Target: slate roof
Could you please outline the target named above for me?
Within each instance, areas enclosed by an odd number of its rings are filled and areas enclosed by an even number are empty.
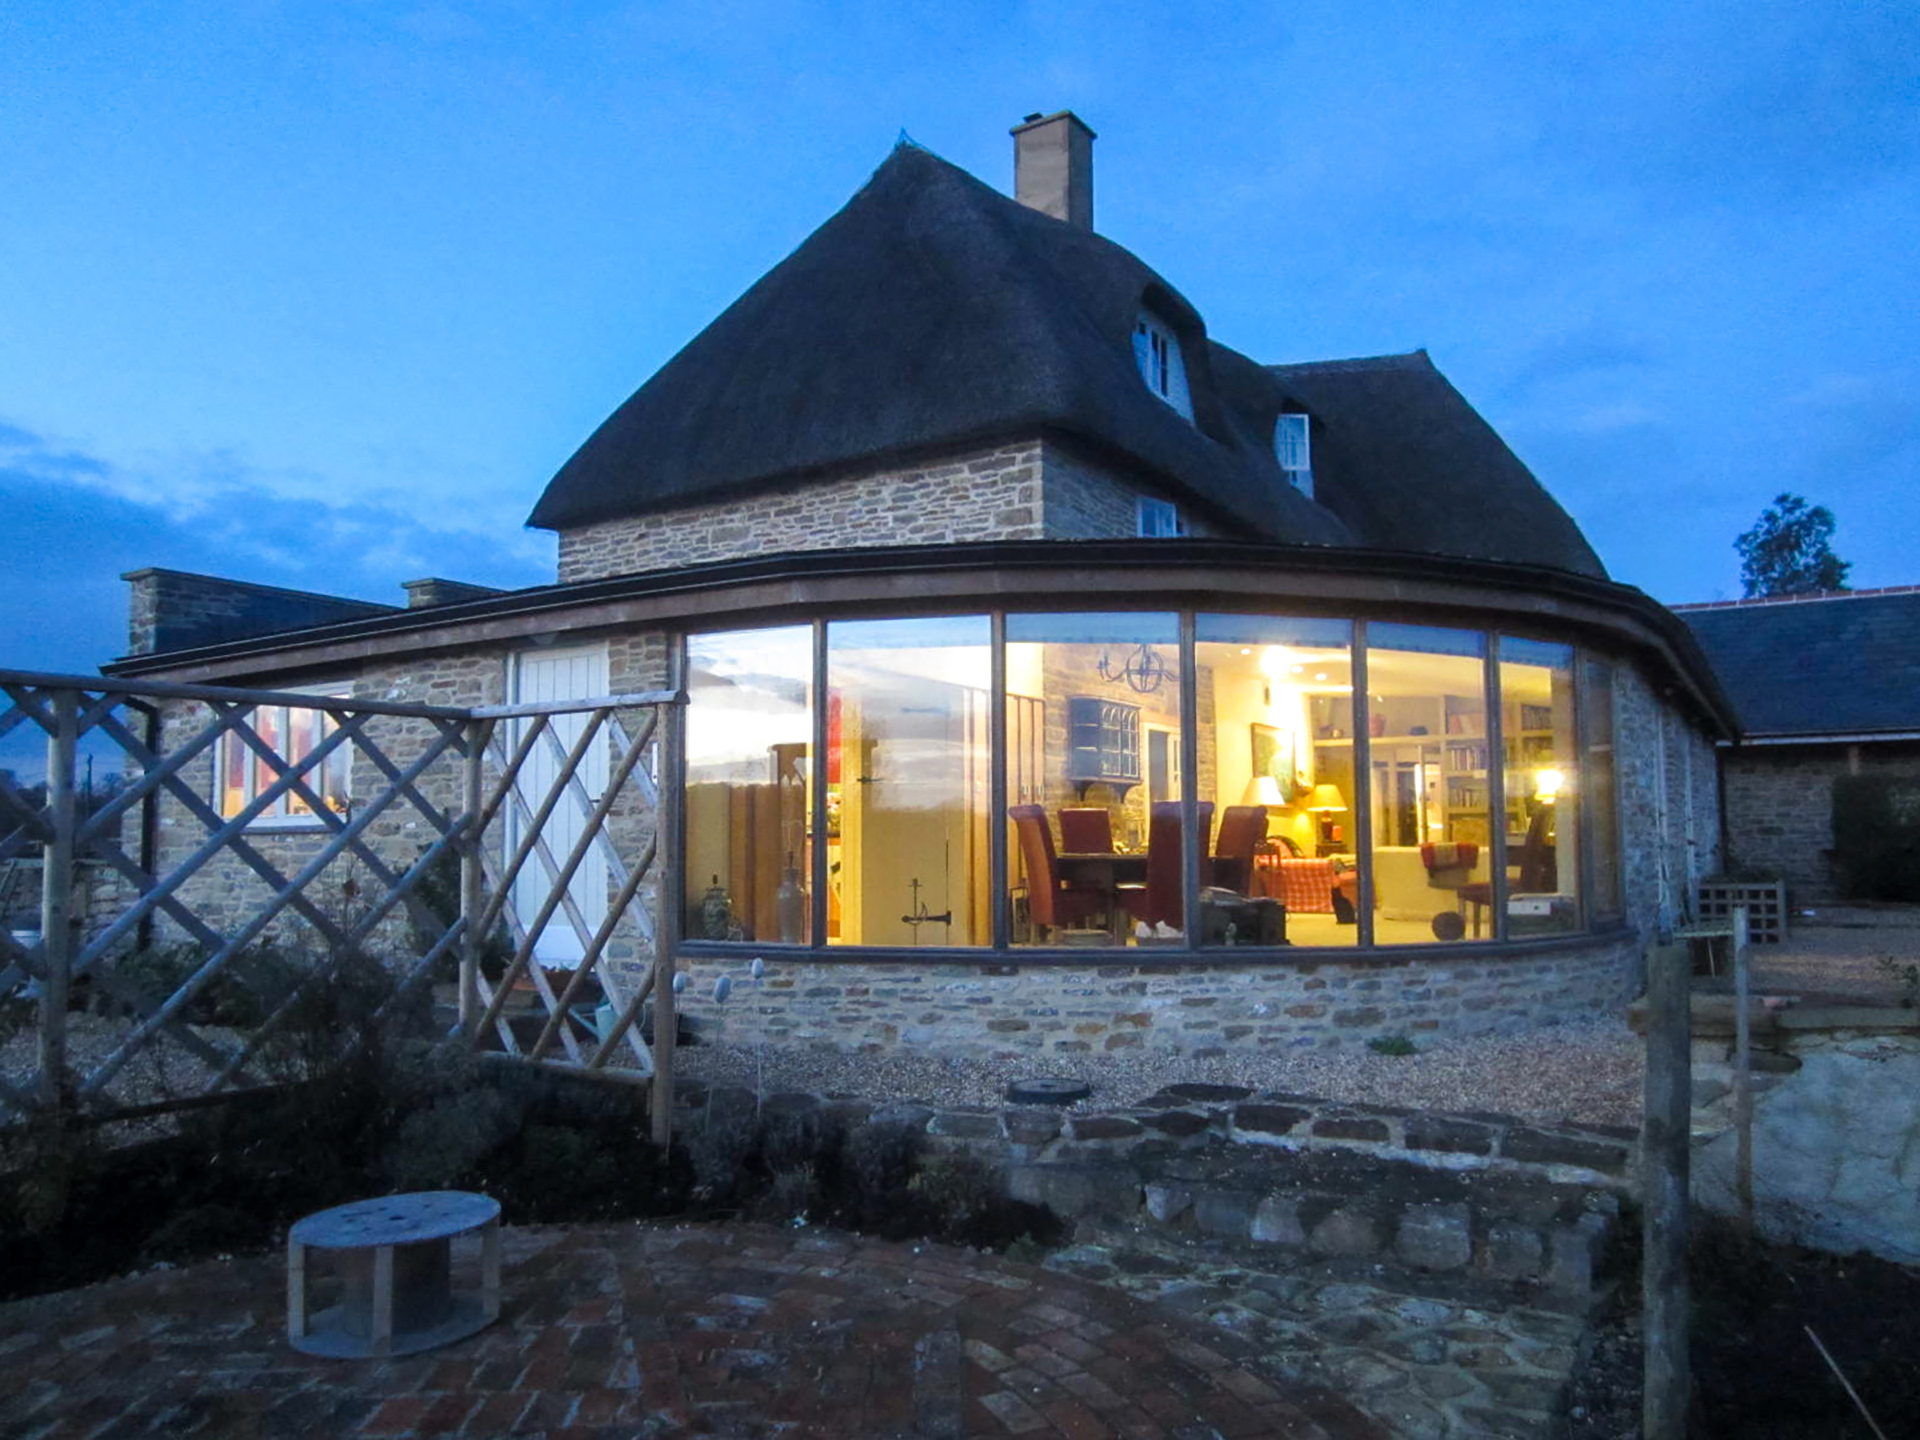
[[[1897,589],[1671,608],[1689,625],[1739,713],[1747,740],[1830,737],[1920,732],[1920,586]]]
[[[1112,457],[1241,534],[1282,543],[1419,551],[1542,565],[1604,578],[1604,569],[1565,513],[1422,353],[1376,359],[1266,368],[1206,338],[1203,319],[1163,278],[1117,244],[1022,205],[926,151],[901,144],[846,206],[726,310],[609,417],[548,484],[528,523],[553,530],[725,499],[782,484],[958,446],[1036,434],[1065,436]],[[1136,372],[1130,332],[1144,302],[1179,335],[1195,413],[1191,423],[1147,391]],[[1315,416],[1316,503],[1286,485],[1271,448],[1275,416],[1301,406]]]

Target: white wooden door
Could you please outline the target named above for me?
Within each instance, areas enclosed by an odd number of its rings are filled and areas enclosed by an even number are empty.
[[[609,669],[605,646],[526,651],[515,657],[512,682],[514,704],[597,697],[608,693]],[[534,955],[548,965],[565,967],[583,958],[586,941],[605,917],[608,906],[608,868],[597,845],[589,851],[568,888],[588,930],[583,938],[561,906],[539,936]],[[569,788],[543,827],[543,838],[556,869],[563,865],[583,830],[587,815],[606,787],[609,770],[609,738],[603,726],[577,772],[585,796]],[[552,733],[559,743],[559,755],[544,738],[534,749],[517,782],[529,815],[537,810],[561,771],[561,756],[571,749],[590,718],[582,712],[551,716]],[[522,927],[531,926],[552,890],[552,874],[535,853],[515,883],[514,905]],[[509,852],[523,833],[520,808],[514,807],[514,824],[508,827]],[[516,721],[515,745],[531,721]]]

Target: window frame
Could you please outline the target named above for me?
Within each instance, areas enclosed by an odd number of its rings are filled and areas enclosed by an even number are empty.
[[[1180,338],[1166,321],[1150,310],[1142,309],[1137,313],[1131,335],[1136,370],[1149,393],[1189,421],[1193,419],[1191,396]]]
[[[1136,538],[1169,539],[1184,538],[1188,534],[1184,515],[1177,503],[1148,496],[1136,496],[1135,518],[1136,522]]]
[[[1315,490],[1311,453],[1311,415],[1300,411],[1285,411],[1276,416],[1274,432],[1275,457],[1289,485],[1309,499],[1314,498]]]
[[[211,804],[223,820],[231,821],[256,801],[263,790],[272,787],[273,779],[262,785],[260,771],[265,761],[230,729],[221,735],[214,751]],[[258,718],[262,711],[278,712],[283,728],[282,738],[271,748],[292,767],[321,745],[338,729],[338,723],[325,706],[304,707],[286,703],[250,706],[242,717],[245,724],[264,740]],[[332,828],[289,789],[274,802],[275,807],[248,820],[247,829],[280,830],[316,830]],[[350,815],[353,802],[352,769],[352,741],[346,741],[339,752],[343,807],[330,813],[343,818]],[[305,751],[299,757],[288,753],[287,739],[293,731],[292,717],[297,714],[311,716],[313,729],[307,738]],[[317,701],[351,701],[351,687],[344,683],[291,693],[309,694]],[[242,757],[243,785],[238,789],[238,802],[228,809],[227,776],[237,748]],[[304,784],[326,799],[325,776],[334,756],[300,776]],[[297,812],[290,807],[297,802],[303,807]]]

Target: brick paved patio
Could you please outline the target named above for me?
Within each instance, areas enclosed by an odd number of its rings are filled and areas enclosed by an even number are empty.
[[[1140,1440],[1275,1437],[1371,1440],[1386,1433],[1337,1396],[1281,1381],[1246,1341],[1169,1317],[1102,1286],[952,1247],[890,1243],[832,1232],[749,1226],[669,1227],[637,1224],[507,1231],[504,1317],[495,1328],[443,1350],[394,1362],[320,1360],[293,1352],[284,1340],[284,1266],[274,1258],[211,1262],[0,1306],[0,1434],[25,1440],[135,1436],[523,1435],[604,1440],[631,1437],[1125,1436]]]

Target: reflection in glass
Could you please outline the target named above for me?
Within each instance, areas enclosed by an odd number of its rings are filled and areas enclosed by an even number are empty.
[[[687,937],[805,944],[810,938],[810,830],[813,644],[809,625],[691,636],[687,642],[686,801]]]
[[[828,943],[909,947],[986,945],[991,942],[989,858],[991,634],[986,616],[839,622],[828,625],[828,721],[827,787]]]
[[[1339,620],[1201,614],[1196,621],[1199,798],[1212,806],[1216,822],[1207,879],[1214,889],[1207,908],[1205,943],[1260,944],[1263,928],[1284,925],[1284,938],[1295,945],[1355,945],[1359,940],[1356,869],[1349,806],[1354,800],[1354,702],[1350,622]],[[1285,911],[1268,917],[1274,901]]]
[[[1484,635],[1477,632],[1374,622],[1367,627],[1370,791],[1376,944],[1428,943],[1490,933],[1491,816]]]
[[[1499,642],[1499,675],[1504,762],[1504,799],[1508,870],[1507,935],[1517,937],[1578,929],[1578,766],[1574,743],[1573,647],[1502,636]]]
[[[1623,913],[1618,845],[1618,817],[1615,784],[1614,745],[1615,733],[1613,665],[1602,658],[1584,657],[1582,669],[1582,740],[1584,747],[1582,786],[1585,798],[1583,818],[1590,845],[1590,911],[1593,918],[1618,919]]]
[[[1006,694],[1009,882],[1015,944],[1111,944],[1128,942],[1135,923],[1149,917],[1177,930],[1183,911],[1178,830],[1161,825],[1161,864],[1149,866],[1150,806],[1179,802],[1181,790],[1178,616],[1164,613],[1057,613],[1010,615],[1006,623]]]

